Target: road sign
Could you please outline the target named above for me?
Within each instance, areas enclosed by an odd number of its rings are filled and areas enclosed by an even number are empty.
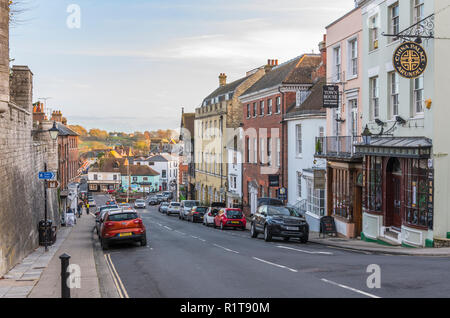
[[[47,188],[51,189],[55,189],[59,188],[60,185],[58,181],[56,180],[50,180],[48,181],[47,182]]]
[[[50,180],[55,179],[56,175],[54,172],[39,172],[39,179],[42,180]]]

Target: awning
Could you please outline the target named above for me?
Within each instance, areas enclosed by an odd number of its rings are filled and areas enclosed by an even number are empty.
[[[422,137],[374,137],[372,136],[367,144],[363,142],[355,144],[357,154],[364,155],[369,155],[389,157],[399,157],[423,159],[431,158],[432,139]]]

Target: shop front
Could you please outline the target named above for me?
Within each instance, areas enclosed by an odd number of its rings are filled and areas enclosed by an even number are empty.
[[[413,137],[378,137],[365,144],[360,144],[356,146],[359,152],[364,155],[363,164],[363,223],[362,238],[369,241],[376,241],[396,245],[419,247],[432,246],[433,242],[433,207],[434,171],[431,156],[432,143],[430,139]]]

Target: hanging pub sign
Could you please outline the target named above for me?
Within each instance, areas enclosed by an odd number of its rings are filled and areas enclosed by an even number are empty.
[[[339,86],[335,85],[324,85],[323,88],[323,107],[326,108],[339,108]]]
[[[397,73],[402,77],[410,79],[414,79],[421,76],[425,72],[427,65],[427,57],[426,53],[424,49],[420,44],[413,42],[405,42],[400,45],[394,52],[393,61],[393,65]]]
[[[279,175],[269,175],[269,186],[272,187],[279,187]]]

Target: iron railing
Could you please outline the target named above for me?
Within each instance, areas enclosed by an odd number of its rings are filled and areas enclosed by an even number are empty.
[[[346,158],[350,159],[360,157],[360,155],[356,153],[356,149],[355,144],[359,143],[363,140],[361,136],[330,136],[326,137],[316,137],[316,147],[315,156],[318,157],[329,158],[327,157],[342,158]]]

